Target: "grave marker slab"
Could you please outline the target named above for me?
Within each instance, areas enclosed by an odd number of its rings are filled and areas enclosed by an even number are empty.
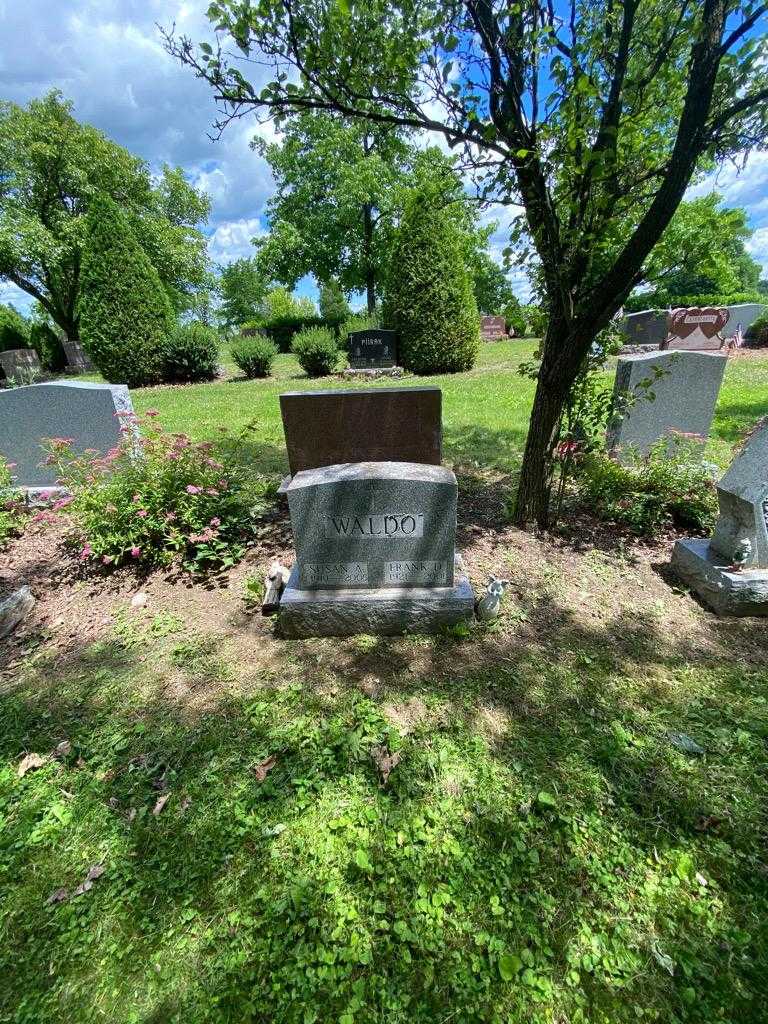
[[[40,375],[42,370],[37,353],[34,349],[12,349],[0,352],[0,366],[6,378],[11,379],[26,374]]]
[[[351,367],[359,369],[389,367],[397,366],[397,335],[396,331],[377,329],[367,329],[349,333],[349,344],[350,348],[349,361]]]
[[[680,577],[691,586],[708,605],[720,615],[768,615],[768,417],[758,424],[718,485],[719,517],[711,540],[689,539],[677,541],[673,550],[672,565]]]
[[[637,396],[629,408],[611,422],[607,434],[607,449],[619,451],[631,446],[644,455],[656,441],[671,431],[708,436],[727,360],[727,355],[717,353],[682,351],[672,351],[620,357],[618,361],[614,387],[614,400],[618,402],[625,396]],[[644,396],[649,393],[656,396],[652,399]],[[649,381],[647,389],[642,385]]]
[[[280,605],[280,631],[287,637],[350,635],[357,633],[394,634],[409,630],[425,632],[472,618],[475,600],[466,576],[455,577],[456,479],[452,471],[440,466],[387,461],[335,465],[299,472],[286,488],[297,558]]]
[[[486,315],[481,317],[481,340],[486,341],[499,340],[508,337],[506,325],[506,320],[504,316]]]
[[[399,388],[341,389],[284,393],[280,395],[280,405],[291,474],[324,466],[355,462],[388,461],[440,464],[442,451],[441,408],[442,395],[439,388],[431,387]]]
[[[0,451],[7,460],[17,464],[15,471],[16,485],[34,491],[55,486],[56,475],[53,468],[41,464],[44,454],[40,444],[44,439],[56,437],[73,438],[73,450],[80,452],[91,447],[103,455],[119,442],[121,422],[115,413],[133,413],[132,405],[128,390],[126,386],[78,382],[58,382],[38,384],[0,391]]]
[[[665,350],[719,351],[724,343],[721,333],[729,321],[730,315],[728,308],[722,307],[689,307],[672,309],[668,314],[667,321],[668,334],[661,347]]]
[[[622,321],[621,328],[628,344],[637,345],[655,345],[658,349],[667,337],[667,314],[665,310],[649,309],[626,315]]]

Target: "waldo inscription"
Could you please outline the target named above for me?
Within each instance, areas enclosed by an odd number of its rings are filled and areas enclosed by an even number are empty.
[[[302,588],[453,587],[457,484],[453,472],[443,467],[424,464],[385,462],[334,465],[296,473],[286,491],[296,546],[298,574]]]

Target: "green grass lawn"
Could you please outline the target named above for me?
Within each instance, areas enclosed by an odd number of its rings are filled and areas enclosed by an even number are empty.
[[[409,376],[397,383],[406,386],[438,385],[443,390],[445,455],[452,461],[471,461],[508,471],[518,466],[525,440],[535,385],[517,373],[518,366],[531,357],[536,348],[536,341],[510,341],[483,345],[476,367],[470,373],[426,378]],[[349,382],[335,378],[308,380],[292,355],[280,355],[276,362],[274,376],[264,381],[228,380],[211,384],[143,389],[133,393],[134,407],[140,412],[156,407],[168,429],[188,432],[197,439],[216,437],[222,424],[235,431],[255,418],[262,447],[255,455],[260,470],[276,474],[287,471],[278,400],[281,391],[350,386]],[[712,458],[725,465],[730,457],[731,445],[759,416],[768,413],[768,352],[764,358],[734,359],[729,362],[713,425]],[[392,386],[393,381],[385,379],[359,386]],[[230,372],[236,372],[225,356],[224,362]]]
[[[462,496],[463,552],[476,587],[494,570],[513,581],[501,620],[463,635],[286,642],[243,604],[243,581],[285,543],[268,519],[247,562],[208,586],[160,570],[144,579],[130,569],[86,578],[49,529],[21,539],[1,554],[4,582],[28,580],[38,596],[37,623],[22,643],[0,647],[0,1024],[623,1024],[764,1024],[768,983],[768,651],[764,620],[716,620],[676,587],[666,574],[667,542],[649,548],[620,537],[534,538],[472,509],[492,482]],[[514,373],[532,343],[488,344],[471,374],[441,378],[448,457],[506,471],[515,468],[524,438],[533,387]],[[258,421],[254,459],[269,473],[285,468],[277,396],[283,389],[312,387],[289,357],[280,357],[275,380],[150,389],[133,394],[136,409],[158,408],[166,425],[201,438]],[[738,434],[768,408],[768,357],[731,362],[717,411],[712,449],[726,455]],[[669,733],[691,736],[704,750],[698,757],[677,749]],[[20,777],[18,764],[33,751],[44,763]],[[146,608],[131,609],[130,596],[140,588],[149,594]],[[386,780],[380,768],[384,754],[401,758]],[[77,894],[93,865],[104,872]]]

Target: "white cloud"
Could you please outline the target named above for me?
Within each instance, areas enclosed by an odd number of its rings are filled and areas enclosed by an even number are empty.
[[[209,246],[209,252],[213,261],[218,264],[226,264],[243,257],[251,256],[255,253],[250,239],[267,232],[259,218],[247,218],[236,221],[227,222],[219,225],[210,237]]]
[[[747,250],[754,259],[762,265],[763,269],[763,276],[768,278],[768,226],[757,229],[752,237],[746,244]]]

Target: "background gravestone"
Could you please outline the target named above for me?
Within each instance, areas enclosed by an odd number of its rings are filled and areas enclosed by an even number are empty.
[[[500,340],[509,336],[508,335],[506,324],[506,320],[504,316],[486,315],[481,317],[481,339],[485,341]]]
[[[291,474],[318,467],[351,462],[388,461],[440,464],[442,452],[441,408],[442,395],[438,387],[418,388],[378,388],[288,392],[280,395],[280,405]]]
[[[377,329],[368,329],[349,332],[349,362],[351,367],[359,369],[370,368],[393,367],[397,365],[397,335],[396,331]]]
[[[718,351],[723,345],[722,332],[730,320],[729,310],[724,307],[689,307],[673,309],[668,313],[667,322],[668,333],[661,347],[666,350]]]
[[[92,447],[102,455],[119,443],[121,422],[116,413],[133,413],[132,405],[127,386],[74,382],[60,382],[30,385],[0,392],[0,452],[9,461],[17,463],[15,485],[33,490],[55,487],[56,473],[52,467],[41,465],[44,453],[40,445],[45,438],[62,437],[73,438],[73,450],[80,452]]]
[[[621,324],[621,329],[627,344],[638,345],[654,345],[658,348],[665,340],[667,333],[667,314],[665,310],[650,309],[625,315]]]
[[[607,449],[618,450],[631,446],[644,455],[660,437],[672,431],[708,436],[727,360],[724,354],[701,352],[674,351],[622,357],[618,360],[614,388],[614,401],[618,406],[625,396],[638,396],[624,413],[616,416],[610,424],[607,435]],[[647,389],[642,386],[646,381],[651,383]],[[650,392],[655,398],[646,397]]]
[[[768,417],[754,430],[718,485],[719,517],[711,540],[697,538],[677,541],[673,552],[672,565],[680,577],[687,582],[710,607],[720,614],[768,616]]]
[[[13,349],[0,352],[0,367],[7,379],[15,378],[20,375],[31,374],[39,376],[42,370],[37,353],[34,349]]]
[[[454,578],[457,484],[453,472],[441,466],[395,462],[372,462],[329,466],[298,473],[286,488],[297,557],[280,604],[280,630],[287,637],[352,635],[357,633],[394,634],[410,630],[426,632],[473,618],[474,598],[467,577]]]
[[[93,364],[85,350],[80,342],[63,337],[62,340],[62,346],[66,356],[68,368],[77,372],[88,372],[94,369]]]

